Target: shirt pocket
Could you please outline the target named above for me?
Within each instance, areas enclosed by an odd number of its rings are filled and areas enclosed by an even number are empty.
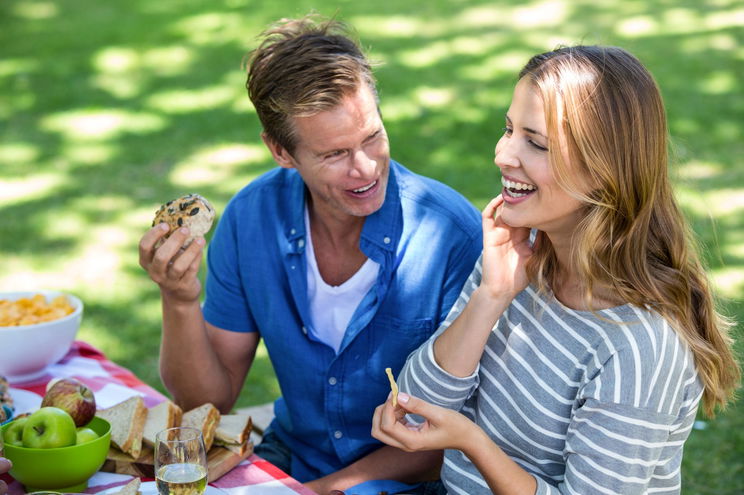
[[[433,333],[435,329],[434,321],[430,318],[404,320],[390,316],[377,316],[367,329],[369,356],[366,363],[367,374],[372,381],[387,384],[388,380],[385,369],[390,367],[396,379],[404,364],[409,354],[419,348]]]

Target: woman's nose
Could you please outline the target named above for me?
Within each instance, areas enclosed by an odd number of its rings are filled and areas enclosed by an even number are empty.
[[[513,140],[503,137],[502,137],[497,144],[495,148],[495,153],[494,162],[496,166],[500,168],[509,167],[516,167],[520,166],[520,162],[517,147]]]

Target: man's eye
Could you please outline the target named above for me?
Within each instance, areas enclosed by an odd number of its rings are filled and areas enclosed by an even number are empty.
[[[339,157],[344,153],[343,150],[337,150],[326,154],[324,158],[327,159],[331,159]]]

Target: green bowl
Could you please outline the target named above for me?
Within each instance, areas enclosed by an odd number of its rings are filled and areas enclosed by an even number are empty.
[[[96,416],[87,426],[98,434],[99,438],[83,444],[60,448],[44,449],[28,448],[5,444],[5,456],[12,461],[13,466],[9,473],[15,479],[24,485],[27,492],[42,491],[50,491],[76,493],[84,491],[87,487],[88,479],[100,469],[106,459],[110,443],[111,425],[105,420]],[[11,422],[0,427],[0,436],[13,423]]]

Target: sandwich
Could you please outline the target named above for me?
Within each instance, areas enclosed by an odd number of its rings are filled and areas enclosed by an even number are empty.
[[[212,403],[206,403],[198,407],[183,413],[181,424],[182,427],[192,427],[201,431],[204,437],[205,447],[207,451],[211,448],[220,419],[220,414],[217,408]]]
[[[106,491],[107,495],[137,495],[140,493],[139,488],[140,490],[141,481],[139,477],[136,477],[131,480],[125,485],[121,486],[118,490],[114,491]]]
[[[123,452],[130,455],[135,459],[139,458],[141,451],[144,428],[147,417],[147,410],[141,396],[134,396],[109,408],[97,411],[96,416],[100,417],[108,421],[111,425],[111,443],[117,448]]]
[[[144,427],[143,438],[143,442],[151,447],[155,447],[155,438],[157,433],[165,429],[179,426],[181,425],[183,410],[170,400],[166,400],[147,410],[147,417]]]
[[[216,430],[215,435],[214,444],[225,448],[239,455],[243,455],[249,447],[249,439],[252,428],[252,420],[251,416],[244,414],[231,414],[227,415],[222,415]]]

